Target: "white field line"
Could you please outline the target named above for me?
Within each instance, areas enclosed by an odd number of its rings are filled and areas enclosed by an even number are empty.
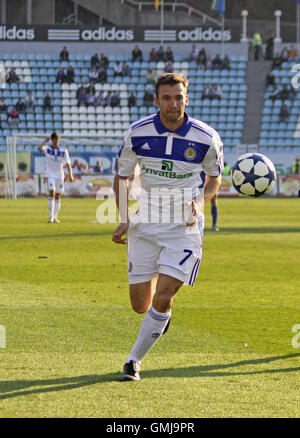
[[[0,306],[0,310],[27,310],[31,309],[50,310],[54,309],[77,310],[131,310],[131,306],[113,306],[107,305],[77,306],[54,306],[43,305],[39,306]],[[243,306],[221,305],[208,305],[182,306],[174,306],[173,309],[222,309],[279,309],[300,309],[300,306],[273,306],[263,305]]]

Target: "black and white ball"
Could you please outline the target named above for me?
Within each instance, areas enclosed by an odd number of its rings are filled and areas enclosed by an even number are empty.
[[[270,160],[270,159],[263,155],[258,153],[248,153],[239,157],[231,170],[231,176],[233,185],[237,192],[244,196],[251,197],[258,197],[268,193],[271,191],[275,184],[276,178],[276,171],[274,165]]]

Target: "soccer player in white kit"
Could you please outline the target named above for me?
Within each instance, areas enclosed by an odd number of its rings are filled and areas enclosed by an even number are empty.
[[[59,223],[58,216],[60,208],[60,198],[64,191],[64,172],[63,168],[65,164],[69,174],[70,181],[73,182],[74,180],[69,154],[67,149],[60,146],[60,134],[54,131],[49,138],[48,136],[38,148],[39,151],[45,154],[46,159],[45,166],[45,176],[47,179],[47,188],[49,192],[48,200],[49,216],[48,223]]]
[[[223,145],[218,133],[211,127],[200,121],[190,117],[185,111],[188,100],[188,81],[184,75],[173,73],[163,73],[157,80],[155,87],[156,95],[154,100],[159,111],[132,124],[126,135],[122,146],[117,156],[114,183],[114,190],[121,219],[111,238],[115,243],[122,244],[127,243],[129,287],[131,305],[137,313],[147,313],[142,323],[136,342],[127,358],[123,370],[122,381],[140,380],[139,372],[142,359],[167,329],[175,296],[182,284],[193,285],[197,276],[201,260],[204,222],[203,215],[195,202],[197,190],[201,184],[200,172],[205,171],[206,177],[203,192],[203,203],[210,201],[220,187],[223,168]],[[175,189],[192,194],[187,203],[191,210],[191,219],[166,223],[157,222],[158,212],[168,207],[168,202],[158,208],[157,200],[153,194],[156,189]],[[138,167],[141,192],[145,194],[154,213],[154,221],[139,219],[140,211],[130,221],[128,211],[121,206],[127,205],[128,189],[128,181]],[[149,212],[145,215],[149,218]]]

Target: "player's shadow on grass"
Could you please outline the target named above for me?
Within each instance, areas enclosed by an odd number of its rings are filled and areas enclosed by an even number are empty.
[[[282,234],[291,233],[300,233],[300,227],[292,227],[288,228],[278,227],[221,227],[220,229],[220,233],[223,234],[227,233],[234,234],[261,234],[284,233]],[[205,232],[210,232],[213,234],[219,234],[209,228],[205,228]]]
[[[177,368],[146,370],[142,372],[142,378],[159,378],[182,377],[186,378],[201,377],[222,377],[239,376],[261,374],[283,373],[300,371],[300,367],[287,368],[267,369],[236,371],[219,371],[229,368],[237,368],[241,366],[254,365],[261,365],[270,363],[274,361],[300,357],[300,353],[277,356],[264,358],[240,361],[231,363]],[[100,375],[87,375],[59,378],[52,379],[28,380],[0,381],[0,400],[8,399],[21,396],[70,390],[103,383],[108,382],[119,382],[121,375],[120,371],[116,373],[112,373]]]
[[[298,357],[300,358],[300,353],[295,353],[282,356],[276,356],[265,358],[245,360],[231,363],[199,366],[153,370],[145,370],[143,373],[143,378],[158,377],[162,378],[173,377],[182,377],[186,378],[201,377],[222,377],[239,376],[261,374],[283,373],[300,371],[300,364],[298,367],[288,368],[265,369],[236,371],[219,371],[231,368],[237,368],[242,366],[267,364],[275,361]]]
[[[22,235],[4,236],[0,237],[0,241],[12,240],[43,239],[52,239],[61,238],[65,239],[70,238],[93,237],[110,236],[112,235],[112,231],[110,230],[97,229],[97,231],[85,232],[72,233],[42,234]]]
[[[29,395],[36,394],[70,390],[84,387],[106,382],[119,381],[121,374],[119,373],[109,373],[111,374],[99,375],[87,375],[50,379],[22,380],[0,381],[0,400]]]

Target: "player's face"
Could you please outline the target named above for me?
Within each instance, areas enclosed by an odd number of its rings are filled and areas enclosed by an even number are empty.
[[[155,102],[156,106],[160,108],[160,116],[162,123],[172,124],[176,124],[181,123],[184,119],[184,114],[185,108],[188,103],[187,91],[183,84],[179,83],[174,85],[161,85],[158,90],[158,97],[155,97]]]
[[[58,138],[60,137],[51,139],[52,144],[54,148],[58,148],[60,139]]]

